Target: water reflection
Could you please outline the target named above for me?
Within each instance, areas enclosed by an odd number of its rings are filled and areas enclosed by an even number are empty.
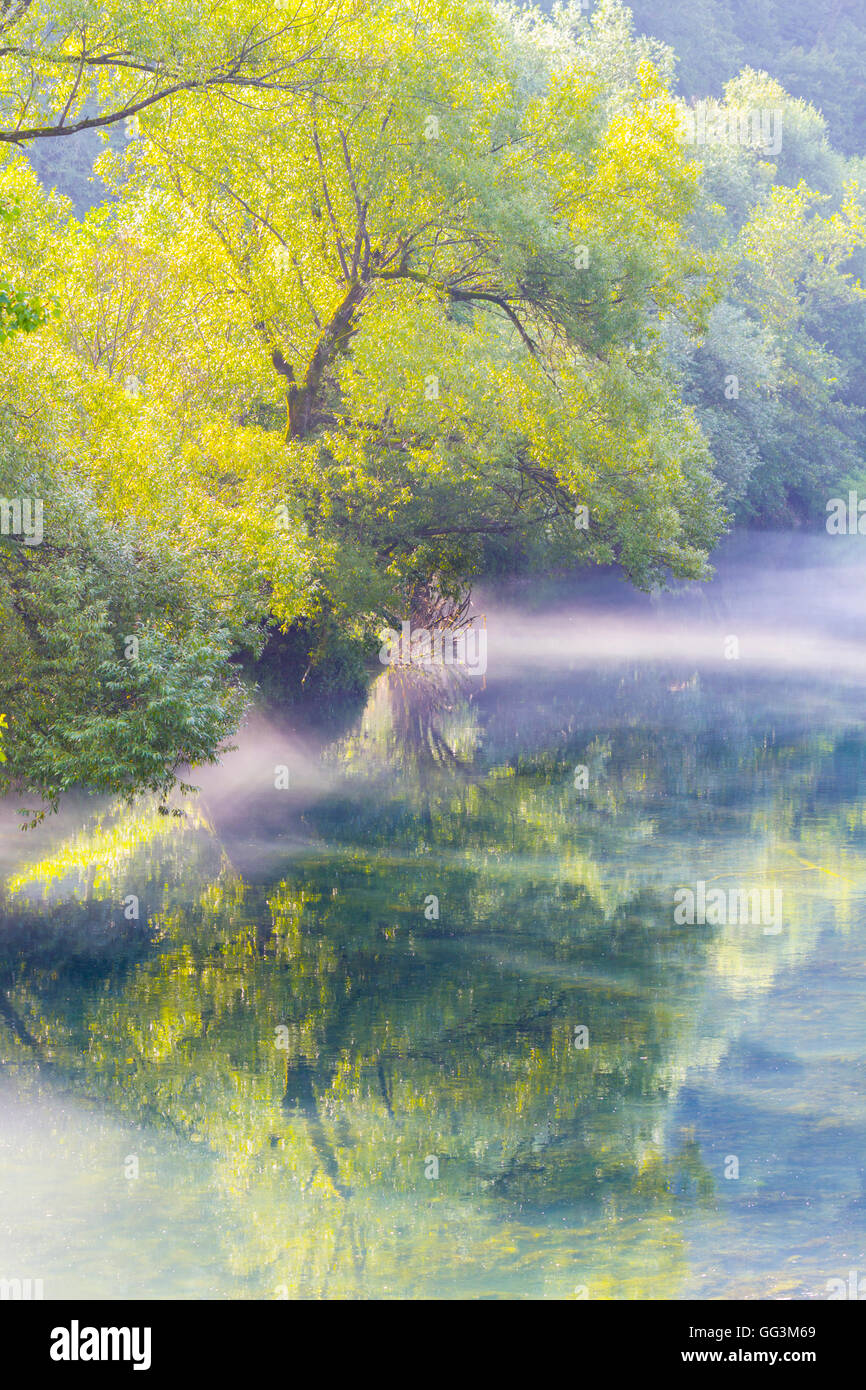
[[[73,1294],[86,1266],[91,1297],[143,1296],[826,1297],[826,1281],[866,1258],[862,904],[866,736],[857,698],[813,668],[800,686],[761,665],[718,668],[695,650],[668,660],[539,665],[538,652],[505,678],[495,675],[496,615],[492,612],[490,688],[482,694],[388,670],[375,682],[359,729],[316,756],[308,744],[262,725],[179,819],[106,807],[73,829],[50,825],[25,842],[7,882],[0,960],[4,1103],[13,1119],[0,1155],[0,1190],[15,1176],[25,1223],[0,1204],[0,1256],[9,1269],[31,1244],[48,1269],[47,1294]],[[723,885],[781,884],[785,929],[771,936],[752,926],[675,924],[673,889],[700,879]],[[80,1211],[83,1187],[96,1181],[113,1198],[52,1238],[42,1208]],[[298,775],[286,793],[274,789],[273,761],[284,755]],[[68,1164],[52,1117],[61,1108],[76,1159]],[[25,1165],[39,1146],[54,1170],[50,1184]],[[127,1156],[139,1158],[139,1177],[124,1177]],[[588,631],[589,614],[570,610],[575,625]]]
[[[339,741],[326,753],[326,762],[338,765],[345,774],[357,771],[368,781],[377,773],[405,787],[407,778],[426,786],[431,772],[469,773],[480,741],[478,713],[474,697],[475,682],[452,666],[431,664],[427,666],[388,666],[373,682],[358,731]]]

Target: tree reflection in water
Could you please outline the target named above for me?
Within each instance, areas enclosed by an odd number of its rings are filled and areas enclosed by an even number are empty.
[[[278,873],[243,879],[200,810],[182,822],[110,809],[10,880],[0,958],[6,1063],[23,1086],[62,1086],[178,1139],[175,1181],[183,1182],[186,1145],[206,1145],[228,1270],[226,1288],[259,1296],[506,1295],[675,1296],[685,1276],[684,1213],[722,1211],[724,1132],[714,1153],[676,1120],[676,1098],[691,1066],[717,1067],[760,993],[804,956],[862,886],[863,734],[768,722],[763,700],[753,696],[750,720],[696,686],[664,725],[652,703],[671,699],[667,675],[641,677],[642,724],[624,704],[629,683],[597,680],[594,692],[547,688],[545,714],[508,741],[513,709],[493,706],[482,731],[478,702],[449,682],[412,670],[386,670],[375,683],[359,730],[324,754],[343,780],[303,813],[308,845],[288,850]],[[779,939],[731,928],[674,926],[671,892],[707,867],[741,882],[784,881],[787,929]],[[140,921],[125,921],[120,904],[133,891],[142,904]],[[593,768],[585,793],[574,790],[575,764]],[[438,898],[439,917],[424,914],[429,894]]]

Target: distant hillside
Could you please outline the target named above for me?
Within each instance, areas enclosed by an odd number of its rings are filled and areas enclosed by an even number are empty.
[[[72,199],[77,213],[81,215],[104,198],[106,190],[100,180],[94,178],[92,172],[93,162],[106,146],[94,130],[79,134],[36,141],[28,149],[28,155],[46,189],[57,188],[60,193]]]
[[[657,37],[672,47],[677,55],[679,88],[686,96],[721,95],[723,85],[746,66],[769,72],[791,95],[808,100],[824,113],[832,145],[848,154],[866,153],[866,2],[860,0],[633,0],[631,6],[637,31]]]

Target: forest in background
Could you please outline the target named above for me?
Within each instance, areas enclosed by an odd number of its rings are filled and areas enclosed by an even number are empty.
[[[866,143],[866,14],[859,0],[662,0],[635,0],[631,7],[638,31],[658,37],[676,52],[679,91],[689,100],[722,95],[725,84],[747,67],[769,72],[791,96],[808,102],[824,115],[831,144],[847,155],[861,155]]]
[[[480,3],[274,5],[244,0],[211,9],[161,0],[140,14],[124,1],[53,5],[0,3],[0,494],[9,504],[0,541],[0,703],[6,788],[48,806],[77,783],[103,791],[170,790],[183,766],[208,761],[237,725],[264,657],[279,668],[286,701],[304,684],[321,702],[362,685],[382,627],[459,610],[474,581],[496,575],[616,563],[639,586],[707,577],[712,550],[728,525],[822,527],[829,498],[866,485],[862,365],[864,209],[856,59],[864,26],[845,4],[793,7],[720,4],[624,7],[616,0],[542,13]],[[39,499],[41,535],[25,535],[26,504]],[[730,133],[690,141],[685,129]]]

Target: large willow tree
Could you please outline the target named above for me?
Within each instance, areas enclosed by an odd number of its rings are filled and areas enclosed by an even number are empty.
[[[46,201],[19,161],[4,172],[22,210],[5,250],[6,274],[57,306],[39,334],[17,335],[2,354],[2,387],[16,403],[26,437],[48,439],[68,476],[86,488],[107,527],[135,526],[141,545],[171,545],[211,604],[217,626],[239,638],[249,624],[331,616],[360,634],[405,617],[421,591],[463,592],[496,538],[543,537],[553,559],[618,560],[637,583],[701,573],[722,521],[705,442],[666,368],[658,330],[665,316],[700,324],[712,298],[710,274],[684,231],[696,188],[696,165],[678,142],[678,114],[648,49],[621,35],[621,11],[604,4],[595,20],[530,21],[470,0],[354,4],[301,12],[253,3],[216,6],[214,34],[184,6],[158,2],[128,32],[123,52],[150,52],[145,67],[102,53],[114,76],[92,96],[98,110],[135,112],[123,149],[106,150],[101,167],[115,200],[77,224],[56,200]],[[248,38],[236,81],[225,56],[251,33],[263,36],[253,56]],[[20,52],[8,70],[23,84],[29,71]]]

